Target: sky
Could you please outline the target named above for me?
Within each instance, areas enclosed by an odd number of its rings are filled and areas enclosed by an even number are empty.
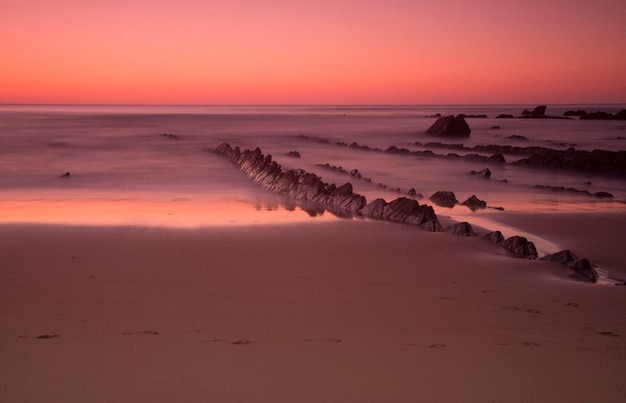
[[[1,0],[0,13],[0,103],[129,104],[461,104],[626,103],[626,2],[622,0],[515,0],[435,0],[313,0],[175,0]]]

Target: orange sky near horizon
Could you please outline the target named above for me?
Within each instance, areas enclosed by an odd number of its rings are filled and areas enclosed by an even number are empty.
[[[536,103],[626,103],[626,2],[620,0],[580,1],[545,0],[468,2],[459,0],[418,1],[414,0],[361,1],[349,0],[186,1],[152,0],[99,1],[89,0],[4,0],[0,8],[0,103],[181,104],[427,104]]]

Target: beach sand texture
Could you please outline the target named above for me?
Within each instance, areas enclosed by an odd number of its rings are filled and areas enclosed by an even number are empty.
[[[90,227],[13,225],[1,226],[0,318],[2,401],[261,401],[265,402],[466,401],[622,401],[626,390],[626,321],[622,320],[626,297],[624,287],[596,285],[572,280],[562,264],[511,258],[483,240],[422,231],[408,226],[361,220],[274,226],[268,225],[183,230],[136,227]],[[615,238],[608,258],[623,259],[620,242]],[[590,217],[584,216],[574,222],[584,227]],[[602,223],[610,227],[616,218],[608,216]]]

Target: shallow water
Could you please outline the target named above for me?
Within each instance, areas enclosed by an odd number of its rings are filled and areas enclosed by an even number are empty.
[[[516,115],[529,106],[121,106],[5,106],[0,107],[0,223],[29,222],[116,224],[188,227],[192,226],[298,222],[311,219],[310,215],[292,204],[257,187],[228,162],[209,151],[225,141],[243,148],[259,147],[286,168],[301,168],[320,175],[324,181],[340,184],[351,181],[355,191],[371,200],[380,197],[390,201],[412,188],[426,197],[439,190],[452,190],[461,202],[474,194],[493,207],[500,207],[507,211],[626,211],[626,181],[620,179],[558,171],[548,171],[470,162],[411,157],[364,151],[338,146],[335,142],[356,143],[383,150],[392,145],[417,150],[416,141],[462,143],[467,146],[492,144],[564,148],[626,150],[626,123],[622,121],[602,121],[495,119],[501,112]],[[422,135],[434,121],[435,114],[487,114],[489,118],[467,118],[472,132],[471,139],[448,141]],[[492,209],[473,212],[461,205],[451,209],[437,208],[438,214],[469,221],[483,222],[499,212]],[[534,185],[565,186],[593,192],[606,191],[615,195],[611,200],[539,190]],[[619,105],[548,106],[547,114],[557,116],[570,109],[602,110],[615,113],[624,107]],[[357,169],[370,182],[320,168],[325,162],[348,170]],[[470,176],[468,171],[487,168],[493,172],[491,182]],[[314,218],[320,221],[336,219],[328,213]],[[287,157],[288,151],[298,151],[302,158]],[[524,136],[526,140],[513,139],[508,136]],[[440,155],[452,150],[433,150]],[[58,177],[70,171],[70,178]],[[509,162],[519,157],[507,156]]]

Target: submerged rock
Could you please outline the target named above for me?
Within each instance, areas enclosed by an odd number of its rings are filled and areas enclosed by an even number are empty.
[[[474,170],[470,171],[470,174],[478,177],[486,179],[490,179],[491,177],[491,171],[487,168],[484,169],[480,171],[476,171]]]

